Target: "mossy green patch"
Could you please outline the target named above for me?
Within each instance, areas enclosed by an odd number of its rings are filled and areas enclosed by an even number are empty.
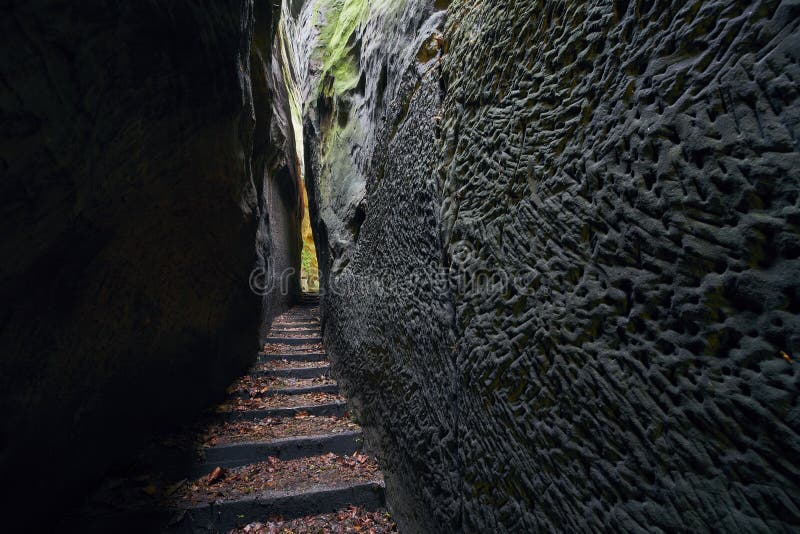
[[[313,24],[320,25],[320,38],[319,58],[323,66],[320,80],[322,81],[328,76],[333,77],[332,94],[342,94],[356,87],[359,79],[359,59],[354,52],[355,44],[353,37],[360,24],[366,22],[371,16],[395,11],[405,7],[405,0],[317,0],[312,20]]]
[[[313,19],[316,24],[321,24],[320,33],[320,45],[319,54],[323,66],[320,80],[324,80],[328,75],[333,78],[333,90],[336,95],[352,89],[357,85],[359,76],[359,67],[352,53],[354,46],[351,38],[361,22],[365,20],[369,10],[368,0],[318,0],[315,9]]]

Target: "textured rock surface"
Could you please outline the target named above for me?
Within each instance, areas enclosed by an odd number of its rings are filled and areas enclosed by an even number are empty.
[[[800,452],[800,336],[800,198],[800,101],[800,14],[796,2],[635,2],[465,1],[398,3],[400,11],[419,13],[400,26],[370,24],[378,15],[370,11],[350,39],[366,84],[337,94],[332,82],[319,79],[320,94],[309,100],[306,127],[306,162],[326,286],[325,340],[337,374],[360,403],[368,439],[382,452],[389,498],[403,531],[720,530],[784,531],[800,526],[800,472],[794,459]],[[363,205],[357,229],[344,247],[330,220],[348,221],[347,206]],[[434,34],[441,7],[448,7],[443,56]],[[475,284],[479,273],[511,278],[488,288]],[[366,201],[340,188],[356,181],[363,181]],[[369,124],[361,138],[345,133],[355,122]],[[442,285],[429,282],[436,271],[448,274]],[[381,56],[391,70],[381,74]]]
[[[284,150],[290,142],[282,75],[272,62],[273,4],[262,0],[149,2],[29,0],[0,2],[0,29],[3,53],[0,57],[0,200],[4,216],[1,243],[0,299],[3,303],[0,337],[0,412],[0,468],[5,506],[12,510],[16,497],[38,506],[78,485],[90,483],[114,462],[130,453],[148,434],[210,402],[257,354],[261,301],[248,288],[251,269],[272,260],[277,270],[299,265],[299,206],[296,168],[285,163]],[[273,298],[262,303],[266,319],[285,304]],[[16,520],[33,521],[17,509]],[[33,499],[25,490],[42,490]]]

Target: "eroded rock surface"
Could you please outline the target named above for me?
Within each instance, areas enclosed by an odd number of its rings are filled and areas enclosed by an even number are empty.
[[[800,365],[800,299],[800,156],[799,145],[800,13],[794,2],[560,2],[504,1],[395,2],[405,24],[379,24],[382,2],[375,2],[345,41],[364,85],[339,84],[321,68],[306,108],[306,166],[325,287],[325,339],[339,381],[360,404],[367,438],[381,452],[389,499],[403,531],[764,530],[787,531],[800,526],[800,473],[794,459],[800,451]]]
[[[263,309],[267,319],[286,304],[279,299],[262,299],[249,290],[250,271],[271,261],[277,271],[299,264],[299,198],[296,166],[287,146],[286,100],[281,71],[272,60],[277,13],[268,1],[71,2],[32,0],[1,2],[0,160],[3,214],[0,289],[2,303],[0,467],[5,507],[16,510],[12,521],[31,522],[66,491],[93,481],[118,459],[125,457],[153,432],[192,413],[224,392],[225,386],[255,358]],[[14,505],[21,500],[39,511],[33,517]]]

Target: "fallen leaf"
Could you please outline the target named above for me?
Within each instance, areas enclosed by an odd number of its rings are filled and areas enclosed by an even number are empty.
[[[216,467],[208,477],[208,484],[214,484],[220,481],[225,478],[226,473],[224,469],[220,467]]]

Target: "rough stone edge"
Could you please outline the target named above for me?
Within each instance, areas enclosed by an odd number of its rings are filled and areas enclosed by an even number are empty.
[[[382,508],[385,504],[384,485],[379,481],[334,487],[318,487],[296,492],[276,492],[245,499],[210,504],[176,511],[171,524],[165,532],[188,533],[201,531],[226,532],[239,526],[279,515],[286,519],[332,512],[350,505],[356,505],[371,510]]]
[[[329,366],[322,366],[318,367],[298,368],[281,369],[265,371],[254,371],[252,376],[284,377],[287,378],[314,378],[320,376],[329,376]]]
[[[241,421],[262,419],[269,417],[273,418],[288,417],[293,417],[301,412],[306,412],[310,415],[319,416],[328,416],[343,417],[347,409],[347,402],[336,402],[324,404],[292,407],[273,408],[269,409],[232,412],[219,414],[224,420],[231,421]]]
[[[280,361],[284,360],[291,361],[301,361],[305,362],[312,361],[327,361],[327,354],[320,352],[313,353],[293,354],[272,354],[258,353],[258,362],[261,363],[273,361]]]
[[[336,434],[321,434],[308,436],[283,438],[268,441],[236,443],[204,448],[205,461],[197,467],[193,474],[196,478],[209,473],[216,467],[233,468],[263,461],[270,456],[285,460],[321,455],[329,452],[342,455],[349,454],[360,450],[359,440],[362,436],[361,431],[349,431]]]

